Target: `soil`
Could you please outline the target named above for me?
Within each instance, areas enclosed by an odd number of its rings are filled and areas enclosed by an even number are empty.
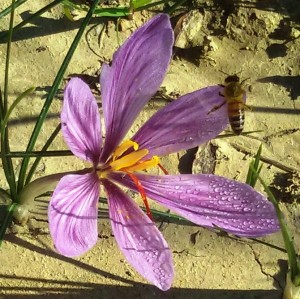
[[[131,130],[130,134],[171,98],[211,85],[221,84],[227,75],[238,74],[242,80],[246,79],[247,103],[253,108],[246,112],[245,131],[260,131],[247,136],[233,136],[214,140],[195,149],[163,158],[163,165],[171,173],[210,172],[244,182],[247,174],[249,164],[261,143],[264,165],[261,176],[271,187],[280,202],[297,248],[300,249],[300,210],[299,206],[300,164],[300,118],[300,55],[300,4],[296,1],[210,1],[194,0],[183,6],[172,20],[177,36],[173,59],[159,95],[150,101]],[[0,251],[0,298],[175,298],[263,298],[278,299],[282,297],[287,269],[287,256],[284,250],[282,238],[279,232],[257,240],[241,239],[176,220],[160,219],[156,223],[163,233],[173,253],[176,274],[173,286],[169,291],[163,292],[145,282],[125,260],[120,252],[112,235],[105,205],[100,206],[99,235],[98,244],[84,256],[74,259],[63,257],[54,251],[47,224],[46,211],[49,197],[38,198],[30,220],[26,226],[14,224],[6,235]],[[65,17],[61,7],[56,7],[17,32],[13,39],[10,69],[9,94],[10,103],[23,91],[32,86],[36,86],[36,91],[20,103],[14,111],[10,122],[11,150],[18,151],[25,150],[31,131],[56,74],[79,27],[81,20],[71,21]],[[99,69],[103,61],[110,61],[113,53],[132,32],[152,16],[155,12],[134,13],[133,20],[121,20],[118,36],[116,20],[104,18],[94,18],[72,59],[64,79],[82,74],[97,94]],[[37,171],[36,177],[83,167],[83,163],[74,157],[44,158]],[[52,105],[36,147],[38,151],[59,123],[63,85]],[[18,9],[15,18],[15,25],[51,1],[28,1]],[[4,42],[0,46],[1,67],[0,81],[4,82],[5,55],[6,46]],[[54,142],[50,149],[66,148],[60,134]],[[0,20],[0,30],[6,31],[10,20],[7,15]],[[3,173],[0,177],[1,188],[8,188]],[[11,3],[7,0],[1,0],[0,7],[1,11]],[[21,160],[14,159],[17,173]],[[264,191],[259,183],[256,189]]]

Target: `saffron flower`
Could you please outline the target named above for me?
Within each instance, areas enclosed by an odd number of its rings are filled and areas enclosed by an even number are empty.
[[[105,130],[105,142],[102,138],[100,115],[96,101],[87,84],[78,78],[71,79],[65,89],[63,106],[61,115],[62,131],[65,141],[74,155],[92,164],[92,168],[78,173],[65,175],[58,183],[51,199],[48,212],[50,231],[57,251],[65,256],[74,257],[81,255],[93,247],[97,241],[97,206],[101,185],[106,192],[109,208],[109,215],[114,236],[127,261],[147,280],[162,290],[169,289],[173,280],[174,271],[171,253],[166,241],[151,219],[151,214],[145,197],[148,197],[195,223],[210,228],[218,227],[237,236],[258,237],[277,231],[279,227],[273,205],[264,197],[249,186],[226,178],[214,175],[168,175],[156,176],[143,173],[147,169],[160,166],[159,156],[194,147],[218,135],[229,124],[225,106],[209,114],[210,110],[224,101],[219,93],[223,88],[219,86],[207,87],[183,96],[160,110],[147,121],[130,140],[122,141],[130,127],[141,110],[158,89],[165,75],[170,61],[173,42],[173,34],[168,15],[160,14],[138,29],[118,50],[114,55],[111,66],[104,64],[100,79]],[[119,186],[124,186],[141,194],[147,208],[147,216],[138,206]]]

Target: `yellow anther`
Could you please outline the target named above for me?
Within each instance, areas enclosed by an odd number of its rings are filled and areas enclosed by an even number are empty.
[[[149,153],[149,150],[145,149],[143,149],[131,153],[120,158],[110,163],[110,165],[111,169],[117,171],[124,168],[127,168],[134,165],[138,162]]]
[[[130,167],[126,168],[126,171],[130,172],[141,171],[157,166],[160,162],[160,160],[158,156],[153,156],[152,159],[141,162],[134,165]]]
[[[137,151],[139,147],[138,143],[135,142],[131,140],[126,140],[116,148],[115,152],[113,154],[112,160],[114,161],[119,157],[125,152],[132,147],[135,150],[133,151]]]

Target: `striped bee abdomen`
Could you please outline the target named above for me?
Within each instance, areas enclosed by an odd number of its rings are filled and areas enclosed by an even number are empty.
[[[229,120],[232,130],[236,135],[240,135],[242,132],[244,128],[245,115],[244,114],[244,104],[239,102],[229,102],[228,105],[228,114]]]

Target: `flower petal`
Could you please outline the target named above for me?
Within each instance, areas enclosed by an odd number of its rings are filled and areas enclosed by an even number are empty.
[[[170,288],[174,274],[172,258],[168,245],[160,232],[155,225],[128,196],[115,185],[108,181],[104,181],[105,188],[108,194],[109,210],[112,228],[117,242],[122,252],[128,261],[142,276],[162,290],[166,290]]]
[[[214,175],[177,175],[155,176],[135,174],[140,181],[147,195],[151,198],[181,215],[187,219],[199,225],[212,228],[218,227],[228,232],[239,236],[252,237],[258,237],[278,231],[279,227],[274,207],[265,197],[248,185]],[[111,178],[124,185],[136,191],[135,186],[128,177],[120,174],[114,173]]]
[[[72,153],[81,159],[89,161],[95,164],[99,162],[100,151],[102,143],[100,118],[97,103],[88,85],[79,78],[74,78],[69,81],[66,87],[64,94],[64,100],[61,114],[62,132],[65,140]]]
[[[221,86],[213,86],[204,88],[183,96],[161,109],[142,126],[132,139],[140,145],[140,149],[146,148],[150,151],[148,157],[155,155],[160,156],[186,149],[192,148],[213,138],[223,131],[228,124],[227,104],[214,111],[210,110],[224,102],[224,98],[218,94],[223,90]]]
[[[97,241],[98,234],[97,231],[97,202],[98,202],[100,186],[98,177],[94,172],[82,175],[67,175],[62,178],[58,184],[49,203],[48,214],[50,232],[57,251],[61,254],[70,257],[78,256],[84,253],[93,247]]]
[[[111,67],[104,64],[101,75],[101,83],[102,99],[106,130],[106,139],[103,152],[100,161],[105,162],[115,148],[122,140],[138,114],[151,97],[158,89],[164,77],[170,61],[173,41],[173,34],[168,15],[162,14],[154,18],[134,32],[132,36],[124,43],[114,55]]]

